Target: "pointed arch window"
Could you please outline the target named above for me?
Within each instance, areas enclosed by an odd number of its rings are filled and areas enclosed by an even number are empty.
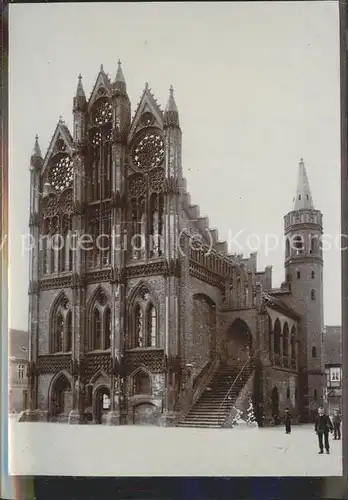
[[[311,236],[310,245],[310,253],[317,253],[318,249],[318,240],[317,236]]]
[[[149,375],[142,371],[136,374],[133,379],[133,394],[136,395],[149,395],[151,392],[151,384]]]
[[[64,318],[62,313],[58,312],[56,319],[55,338],[55,352],[63,352],[64,350]]]
[[[134,316],[135,336],[135,347],[143,347],[144,345],[143,331],[144,327],[143,320],[143,311],[140,305],[141,304],[136,304]]]
[[[150,201],[150,242],[150,246],[149,251],[151,257],[161,257],[163,253],[163,233],[164,201],[164,197],[162,193],[157,194],[152,194]]]
[[[71,352],[72,346],[72,311],[68,300],[65,295],[62,295],[60,299],[53,309],[50,315],[49,349],[51,353],[56,353]]]
[[[93,349],[96,350],[100,350],[101,348],[102,333],[101,330],[101,321],[100,312],[98,308],[94,308],[93,321],[93,334],[94,332],[93,341]]]
[[[280,365],[281,363],[280,357],[281,347],[281,326],[279,318],[277,318],[274,324],[274,336],[273,340],[274,344],[274,358],[275,364]]]
[[[302,254],[304,249],[304,242],[302,236],[298,235],[295,235],[293,238],[292,247],[294,250],[296,255],[297,254]]]
[[[111,314],[110,309],[111,308],[107,307],[104,314],[104,349],[109,349],[111,344]]]
[[[152,303],[150,304],[147,310],[147,344],[151,347],[156,347],[157,343],[157,323],[156,310]]]
[[[311,279],[315,279],[315,273],[313,270],[311,273]]]
[[[312,358],[316,358],[317,356],[317,351],[316,346],[313,346],[312,349]]]
[[[66,351],[70,352],[72,349],[72,314],[71,310],[69,310],[66,317],[66,339],[67,337],[66,346]]]
[[[314,301],[316,300],[316,292],[313,288],[311,291],[311,300]]]

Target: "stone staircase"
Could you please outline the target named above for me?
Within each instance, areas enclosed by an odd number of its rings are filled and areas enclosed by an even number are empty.
[[[225,364],[221,365],[214,377],[212,381],[202,394],[196,403],[184,418],[177,423],[177,427],[221,428],[223,424],[237,399],[241,391],[249,379],[254,369],[252,359],[245,366],[232,366]]]

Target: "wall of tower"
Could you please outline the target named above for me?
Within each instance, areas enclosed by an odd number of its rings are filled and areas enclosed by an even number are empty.
[[[303,393],[304,400],[310,413],[314,412],[318,405],[323,403],[323,390],[325,381],[322,374],[324,370],[323,333],[324,324],[323,317],[323,271],[322,252],[320,242],[322,231],[322,214],[315,210],[304,210],[290,213],[285,218],[285,236],[291,240],[290,248],[286,243],[286,251],[285,266],[286,280],[291,289],[291,295],[284,297],[284,301],[301,315],[299,355],[300,365],[306,374],[305,379],[305,387]],[[302,252],[296,249],[296,237],[302,238],[303,246]]]

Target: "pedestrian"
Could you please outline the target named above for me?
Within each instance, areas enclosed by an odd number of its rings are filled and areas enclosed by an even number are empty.
[[[333,418],[334,440],[338,439],[339,441],[341,438],[341,416],[339,410],[340,409],[335,409],[334,412]]]
[[[289,409],[290,408],[286,408],[285,411],[284,420],[285,426],[285,430],[286,434],[290,434],[291,432],[291,413]]]
[[[318,413],[315,420],[315,431],[318,436],[319,446],[320,449],[319,454],[323,454],[323,437],[324,439],[324,443],[327,455],[330,453],[329,440],[329,432],[333,432],[333,426],[329,416],[324,413],[324,409],[321,407],[318,408]]]

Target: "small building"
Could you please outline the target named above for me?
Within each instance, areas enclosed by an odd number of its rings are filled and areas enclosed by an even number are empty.
[[[339,408],[342,413],[342,326],[326,326],[325,330],[324,339],[325,364],[326,380],[326,400],[327,410],[329,414],[332,414],[334,409]]]
[[[9,412],[12,413],[16,412],[17,413],[27,408],[28,400],[28,379],[27,375],[29,355],[29,337],[28,332],[20,330],[11,329],[9,333]]]

